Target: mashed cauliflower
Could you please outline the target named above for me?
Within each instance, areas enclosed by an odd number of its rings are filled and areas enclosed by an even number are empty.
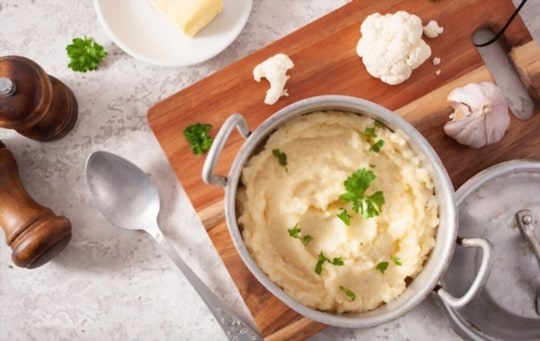
[[[246,245],[255,260],[266,274],[286,292],[300,302],[314,309],[337,312],[361,312],[370,310],[393,300],[405,290],[408,281],[419,273],[435,242],[435,234],[439,221],[433,183],[429,173],[404,139],[384,126],[376,125],[373,119],[351,113],[337,112],[316,112],[295,119],[287,123],[270,136],[264,148],[247,162],[242,173],[243,184],[238,193],[239,222]],[[380,191],[384,192],[385,202],[379,215],[371,218],[364,218],[350,209],[350,204],[339,198],[345,191],[344,182],[350,174],[361,168],[370,169],[376,176],[367,192]],[[370,151],[373,141],[365,134],[365,128],[374,128],[378,139],[385,140],[379,152]],[[338,216],[344,207],[349,210],[351,218],[349,227]],[[280,163],[275,154],[275,149],[286,155],[287,164]],[[320,263],[320,274],[316,270],[322,254],[327,260]],[[387,262],[385,271],[379,266]]]

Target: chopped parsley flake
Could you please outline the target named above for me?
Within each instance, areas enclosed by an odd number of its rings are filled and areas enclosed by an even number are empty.
[[[302,238],[303,245],[304,244],[306,247],[309,243],[313,238],[311,235],[307,235]]]
[[[365,128],[364,133],[364,134],[368,141],[371,145],[370,147],[370,151],[377,152],[379,152],[383,146],[384,145],[384,141],[380,139],[376,141],[374,140],[376,139],[378,135],[376,133],[376,128],[380,128],[385,126],[382,122],[375,120],[374,122],[374,126],[372,127]]]
[[[400,259],[400,258],[395,255],[391,255],[391,257],[390,257],[392,261],[393,261],[395,265],[400,266],[402,265],[402,263]]]
[[[369,138],[376,138],[377,136],[377,134],[375,132],[375,127],[367,127],[369,128],[365,128],[364,133],[365,136]]]
[[[356,298],[356,296],[354,292],[347,288],[341,285],[339,287],[340,292],[341,291],[348,297],[349,301],[354,301]]]
[[[347,226],[350,226],[350,221],[351,217],[347,210],[346,209],[342,209],[342,210],[338,215],[337,213],[337,217],[341,219]]]
[[[298,224],[296,224],[293,228],[289,229],[288,230],[289,235],[294,238],[298,238],[300,237],[301,229],[300,229]]]
[[[287,155],[284,153],[279,150],[281,149],[273,149],[272,151],[272,155],[277,158],[278,161],[281,166],[286,167],[287,165]]]
[[[380,151],[384,144],[384,140],[378,140],[378,141],[371,145],[370,151],[379,152],[381,152]]]
[[[344,261],[343,261],[342,257],[337,257],[332,259],[332,260],[326,257],[322,251],[321,251],[318,257],[318,260],[314,269],[316,273],[320,275],[322,273],[322,269],[323,265],[327,262],[336,266],[340,266],[344,265]]]
[[[383,274],[387,269],[389,265],[389,263],[385,261],[384,261],[377,264],[376,269]]]
[[[294,237],[292,238],[300,239],[306,247],[313,238],[311,235],[308,235],[301,237],[301,229],[299,228],[299,224],[296,224],[293,228],[289,229],[288,230],[289,236]]]

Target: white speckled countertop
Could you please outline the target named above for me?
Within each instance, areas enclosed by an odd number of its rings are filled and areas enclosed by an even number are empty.
[[[84,172],[86,157],[95,150],[107,150],[126,157],[149,173],[158,186],[162,197],[162,206],[159,222],[166,235],[185,260],[223,301],[247,320],[251,318],[227,272],[148,126],[146,118],[147,109],[158,101],[251,53],[319,17],[345,4],[348,0],[323,1],[319,0],[254,0],[253,10],[245,29],[232,45],[216,57],[197,66],[172,68],[150,66],[133,59],[113,44],[99,24],[91,0],[0,0],[0,55],[21,55],[34,60],[50,74],[60,79],[72,89],[78,99],[79,117],[75,128],[64,138],[54,142],[42,143],[25,138],[10,130],[0,129],[0,138],[14,154],[19,164],[20,176],[27,190],[38,202],[69,218],[73,226],[73,238],[67,248],[51,262],[32,271],[11,266],[11,252],[0,232],[0,340],[225,340],[225,336],[209,311],[175,266],[145,233],[125,231],[114,227],[93,207]],[[314,336],[313,340],[389,339],[394,340],[453,340],[460,339],[450,330],[449,323],[432,299],[428,298],[411,312],[397,320],[375,328],[360,330],[330,328]],[[104,45],[109,55],[98,71],[81,74],[68,69],[65,48],[72,38],[81,35],[91,36]],[[531,24],[539,14],[538,0],[531,0],[529,14]],[[534,33],[536,40],[540,36],[538,24]]]

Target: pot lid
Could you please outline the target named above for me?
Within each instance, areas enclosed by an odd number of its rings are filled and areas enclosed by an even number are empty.
[[[459,236],[485,238],[493,245],[494,259],[493,267],[483,290],[465,307],[458,309],[451,308],[440,301],[443,308],[451,320],[453,329],[467,340],[540,340],[540,292],[540,259],[538,253],[540,237],[540,161],[514,160],[495,165],[477,174],[458,189],[456,193],[459,216]],[[463,294],[473,280],[479,266],[480,252],[474,249],[467,249],[457,246],[450,264],[442,280],[444,288],[454,295]],[[528,228],[528,238],[522,229]]]

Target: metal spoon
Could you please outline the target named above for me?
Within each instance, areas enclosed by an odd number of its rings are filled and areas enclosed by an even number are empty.
[[[168,242],[157,224],[157,218],[160,208],[160,200],[158,191],[144,172],[132,163],[114,154],[102,151],[96,151],[88,158],[86,167],[87,175],[87,181],[95,203],[106,218],[119,227],[131,230],[143,230],[150,234],[164,250],[182,272],[199,294],[223,329],[230,340],[262,340],[262,337],[225,306],[218,298],[183,261],[175,250]]]

